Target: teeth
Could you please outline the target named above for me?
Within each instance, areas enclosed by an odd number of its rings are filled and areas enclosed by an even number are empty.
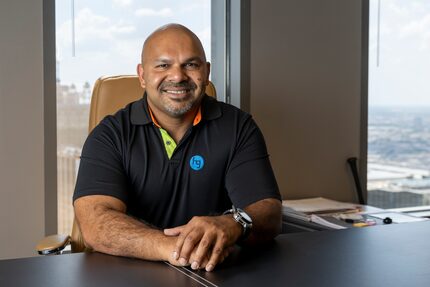
[[[166,90],[167,93],[176,94],[183,94],[187,92],[186,90]]]

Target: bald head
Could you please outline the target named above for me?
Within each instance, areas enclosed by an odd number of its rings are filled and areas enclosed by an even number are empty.
[[[160,42],[168,43],[170,41],[171,46],[175,46],[177,43],[176,39],[184,37],[189,39],[194,47],[201,55],[202,59],[206,62],[206,56],[204,51],[203,46],[199,38],[189,29],[181,24],[171,23],[160,27],[148,36],[143,45],[141,56],[141,61],[143,65],[146,59],[145,56],[150,49],[156,49]]]
[[[193,119],[199,107],[201,100],[205,93],[205,89],[209,82],[210,64],[206,61],[206,57],[201,43],[197,36],[187,28],[178,24],[168,24],[154,31],[146,40],[143,46],[142,53],[142,62],[137,67],[140,82],[146,93],[148,104],[157,117],[164,116],[171,118],[179,118],[188,120]]]

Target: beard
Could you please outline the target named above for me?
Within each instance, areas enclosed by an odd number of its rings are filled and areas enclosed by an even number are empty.
[[[162,100],[163,107],[165,112],[174,117],[179,117],[184,115],[190,111],[199,101],[202,95],[195,97],[190,93],[188,96],[182,99],[172,99],[167,97],[163,97]],[[166,90],[169,88],[183,88],[192,92],[196,90],[198,86],[193,82],[189,82],[185,81],[180,83],[170,83],[166,82],[162,83],[160,87],[160,91]]]
[[[180,101],[174,101],[170,99],[164,99],[163,101],[163,105],[165,112],[172,116],[177,117],[182,116],[189,112],[195,105],[198,99],[197,98],[187,97],[187,99]]]

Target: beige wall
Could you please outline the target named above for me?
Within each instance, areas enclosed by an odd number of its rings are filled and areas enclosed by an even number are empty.
[[[346,164],[346,159],[351,156],[359,156],[360,130],[361,42],[361,1],[327,0],[267,0],[263,1],[253,0],[251,4],[251,112],[264,133],[271,157],[272,162],[283,197],[289,199],[317,196],[323,196],[340,200],[356,200],[352,179]]]
[[[42,22],[42,0],[27,1],[19,0],[1,0],[0,5],[0,174],[0,259],[34,255],[34,247],[37,240],[43,237],[45,232],[44,217],[44,110],[43,91],[43,45]]]

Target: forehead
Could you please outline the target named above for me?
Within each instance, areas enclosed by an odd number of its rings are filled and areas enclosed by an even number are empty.
[[[152,61],[161,58],[174,58],[179,60],[187,58],[199,58],[203,61],[205,61],[205,56],[203,48],[197,37],[189,33],[189,32],[176,29],[169,29],[171,30],[160,31],[149,38],[145,44],[143,56],[143,61]]]

